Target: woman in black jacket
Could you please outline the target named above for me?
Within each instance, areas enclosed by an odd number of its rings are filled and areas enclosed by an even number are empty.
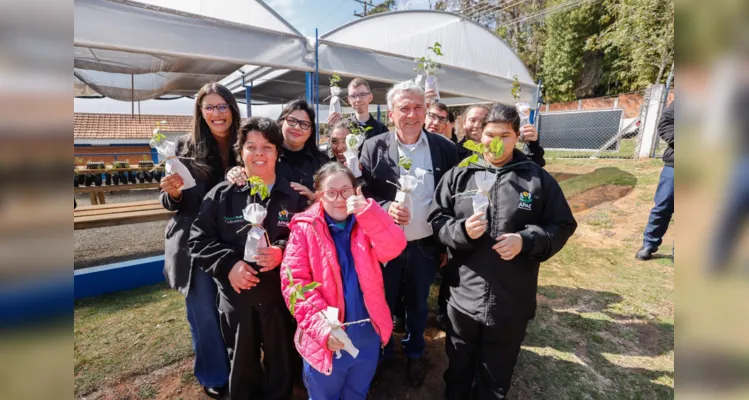
[[[270,119],[253,117],[242,124],[235,149],[238,155],[237,161],[243,166],[246,175],[259,177],[267,187],[269,196],[263,200],[259,194],[251,194],[250,185],[239,186],[226,181],[219,184],[207,194],[202,204],[200,213],[193,224],[189,244],[195,264],[217,281],[219,289],[219,308],[221,315],[222,332],[231,357],[231,369],[229,381],[229,391],[232,399],[286,399],[290,398],[298,356],[293,348],[294,322],[286,307],[282,294],[280,275],[278,270],[289,234],[288,225],[293,215],[304,210],[308,200],[294,190],[286,179],[276,173],[278,154],[281,149],[283,139],[278,125]],[[265,207],[267,214],[262,224],[267,233],[267,247],[258,249],[254,259],[245,259],[245,246],[248,240],[249,224],[243,217],[243,210],[251,203],[259,203]],[[261,368],[261,347],[263,355]]]
[[[490,110],[483,124],[481,143],[488,147],[494,138],[501,138],[505,151],[496,157],[489,151],[477,163],[451,169],[441,180],[436,191],[429,220],[439,241],[450,249],[449,264],[457,274],[451,280],[447,314],[450,322],[446,347],[450,365],[444,375],[447,399],[465,399],[470,397],[472,383],[476,377],[476,394],[478,399],[501,399],[507,396],[513,371],[528,322],[535,316],[537,280],[540,263],[547,260],[560,250],[575,230],[577,225],[559,185],[551,175],[515,148],[519,135],[519,115],[513,107],[497,105]],[[471,196],[477,189],[475,176],[494,173],[498,177],[489,192],[490,205],[486,212],[475,213]]]
[[[277,121],[281,128],[283,136],[283,147],[280,151],[277,169],[278,174],[282,176],[291,183],[293,189],[305,196],[309,201],[314,201],[313,179],[316,172],[329,161],[329,157],[318,149],[316,142],[315,114],[313,108],[305,100],[299,99],[292,102],[285,107]],[[240,184],[247,179],[240,168],[234,168],[227,174],[227,179],[236,184]]]
[[[201,88],[196,98],[192,134],[179,138],[177,153],[196,181],[196,186],[182,191],[183,179],[177,174],[166,175],[160,182],[160,200],[164,208],[176,212],[167,225],[165,235],[165,253],[164,274],[169,285],[186,296],[186,310],[192,336],[195,355],[194,374],[208,396],[219,399],[228,381],[229,363],[225,346],[221,335],[218,312],[216,306],[217,287],[212,278],[201,270],[193,267],[187,245],[191,225],[200,208],[204,195],[223,179],[225,170],[237,164],[232,146],[235,141],[240,122],[240,113],[235,98],[229,90],[217,83],[208,83]]]

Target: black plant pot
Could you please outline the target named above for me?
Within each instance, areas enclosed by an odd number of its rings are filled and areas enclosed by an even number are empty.
[[[103,181],[101,173],[97,173],[95,174],[94,175],[94,182],[95,186],[102,186]]]
[[[117,185],[119,185],[120,180],[120,176],[119,173],[115,172],[111,175],[112,184]]]
[[[142,183],[141,184],[145,182],[145,176],[144,172],[140,171],[137,174],[138,183]]]
[[[78,183],[78,186],[85,185],[85,180],[86,176],[83,174],[78,174],[76,178]]]
[[[129,173],[129,177],[128,179],[129,183],[134,184],[136,184],[136,175],[137,175],[135,171],[130,171]]]
[[[105,184],[108,186],[112,185],[112,174],[108,173],[106,173],[104,174],[105,180]]]
[[[155,170],[152,175],[153,175],[153,177],[156,182],[160,182],[162,175],[162,171],[158,170]]]
[[[76,176],[74,176],[74,187],[79,187],[78,177]]]
[[[153,182],[153,177],[152,173],[148,171],[144,171],[144,173],[146,181],[150,183]]]
[[[94,178],[92,174],[86,174],[85,177],[85,186],[88,187],[92,186],[94,183]]]
[[[128,176],[127,172],[123,171],[119,171],[118,174],[120,183],[124,185],[126,185],[128,182]]]

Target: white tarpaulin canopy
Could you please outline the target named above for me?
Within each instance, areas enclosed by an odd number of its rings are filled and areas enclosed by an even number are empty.
[[[243,81],[252,84],[252,102],[279,104],[305,95],[305,72],[315,71],[315,38],[305,38],[260,0],[147,0],[149,4],[122,0],[75,0],[74,75],[99,94],[119,100],[142,100],[168,95],[193,95],[204,83],[220,80],[236,93],[239,99],[244,99]],[[414,78],[414,59],[425,55],[428,47],[440,41],[444,56],[435,58],[443,67],[436,72],[441,93],[446,103],[467,103],[481,101],[514,102],[511,93],[513,79],[516,75],[521,87],[521,100],[532,102],[537,87],[522,62],[503,41],[479,25],[456,14],[434,11],[404,11],[373,15],[342,26],[319,37],[320,99],[328,97],[328,77],[335,72],[345,78],[362,77],[370,81],[377,104],[384,104],[384,93],[392,83]]]

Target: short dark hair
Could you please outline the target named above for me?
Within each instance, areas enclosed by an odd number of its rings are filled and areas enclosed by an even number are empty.
[[[333,161],[329,162],[322,166],[314,176],[314,180],[313,187],[316,192],[320,190],[322,183],[326,178],[330,176],[338,173],[342,173],[346,175],[350,180],[354,188],[358,185],[355,177],[349,168],[337,162]]]
[[[520,117],[517,110],[514,106],[509,106],[502,104],[494,104],[483,121],[482,128],[491,123],[509,123],[516,134],[519,132],[520,124]]]
[[[456,118],[455,114],[452,110],[448,111],[448,120],[451,124],[455,122]]]
[[[313,107],[303,99],[297,99],[288,104],[283,110],[277,121],[280,127],[287,116],[288,116],[293,112],[299,110],[304,111],[309,117],[311,124],[311,133],[304,145],[305,148],[309,148],[316,149],[316,134],[315,113]]]
[[[251,117],[243,122],[240,127],[234,149],[237,156],[238,165],[245,166],[242,157],[242,148],[244,145],[250,132],[257,132],[261,133],[263,137],[275,146],[277,152],[279,152],[283,144],[283,136],[279,124],[271,119],[263,117]]]
[[[443,103],[439,102],[435,102],[430,105],[429,109],[435,108],[439,110],[448,114],[448,119],[450,113],[448,107]]]

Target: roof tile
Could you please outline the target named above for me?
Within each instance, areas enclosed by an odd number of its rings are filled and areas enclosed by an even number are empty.
[[[133,117],[129,114],[76,113],[75,113],[74,114],[74,139],[150,139],[157,122],[162,121],[168,122],[160,129],[166,133],[187,133],[192,131],[192,116],[186,115],[142,115]]]

